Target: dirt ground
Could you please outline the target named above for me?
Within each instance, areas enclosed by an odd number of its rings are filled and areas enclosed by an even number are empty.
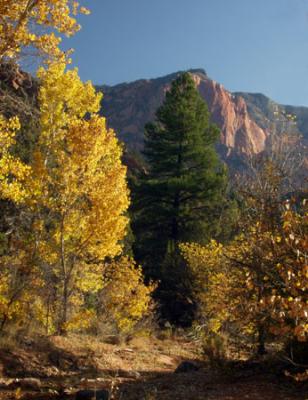
[[[36,399],[74,399],[77,391],[81,389],[106,389],[110,394],[110,399],[121,400],[224,400],[308,400],[308,384],[294,382],[289,378],[284,377],[283,372],[274,370],[270,372],[259,362],[248,363],[236,362],[221,369],[214,369],[200,357],[197,346],[184,338],[177,338],[161,340],[154,338],[135,338],[127,344],[115,345],[101,342],[90,337],[71,336],[66,338],[58,337],[32,339],[26,338],[18,345],[10,343],[0,345],[0,400],[21,399],[25,400]],[[197,370],[179,373],[173,372],[183,360],[192,361]]]

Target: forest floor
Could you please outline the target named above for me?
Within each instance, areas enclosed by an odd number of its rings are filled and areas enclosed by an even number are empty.
[[[260,361],[244,363],[239,361],[219,369],[215,369],[202,359],[197,345],[185,338],[170,338],[162,340],[155,338],[134,338],[129,343],[118,345],[108,344],[86,336],[55,337],[47,338],[26,338],[18,344],[7,342],[0,343],[0,400],[21,399],[25,400],[32,399],[74,399],[77,391],[81,389],[106,389],[110,394],[110,398],[118,400],[255,400],[308,400],[308,384],[294,382],[283,375],[268,371]],[[193,361],[196,371],[177,373],[173,372],[182,361]]]

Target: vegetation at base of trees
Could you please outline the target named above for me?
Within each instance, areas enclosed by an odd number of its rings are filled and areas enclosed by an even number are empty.
[[[274,153],[274,157],[264,156],[263,160],[258,160],[258,168],[253,170],[253,175],[240,187],[243,202],[242,215],[240,222],[241,230],[232,240],[224,244],[213,241],[207,246],[191,243],[183,243],[180,247],[194,277],[194,287],[199,307],[199,320],[208,335],[228,333],[236,337],[244,334],[249,335],[257,345],[258,354],[266,353],[266,342],[277,340],[301,349],[301,354],[307,352],[308,327],[308,299],[307,295],[308,281],[307,267],[308,231],[308,213],[306,200],[296,199],[290,192],[290,187],[286,184],[291,176],[286,174],[292,169],[282,170],[281,165],[285,165],[287,155]],[[293,352],[288,356],[292,363],[299,363],[305,368],[299,353]]]
[[[104,273],[104,278],[105,284],[100,296],[98,303],[98,313],[102,319],[112,319],[120,333],[129,333],[138,321],[151,311],[153,304],[151,296],[157,284],[150,282],[146,287],[141,266],[136,266],[135,261],[125,256],[117,260],[107,264]]]

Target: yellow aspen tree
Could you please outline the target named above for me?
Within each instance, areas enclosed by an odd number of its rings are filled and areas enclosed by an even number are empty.
[[[209,244],[204,246],[194,243],[181,243],[180,249],[183,256],[193,277],[193,286],[194,294],[198,301],[198,321],[204,328],[206,335],[218,334],[232,325],[234,331],[235,327],[247,330],[251,320],[244,317],[249,311],[245,283],[245,274],[247,270],[230,268],[229,263],[225,256],[226,247],[212,239]]]
[[[196,296],[199,301],[201,311],[206,317],[206,326],[209,331],[216,331],[226,323],[236,323],[243,333],[257,333],[259,348],[264,349],[265,339],[269,332],[285,340],[291,340],[297,342],[307,342],[308,336],[308,299],[307,295],[308,279],[307,254],[308,243],[307,226],[307,206],[305,202],[300,212],[296,212],[288,202],[283,213],[280,226],[274,230],[264,229],[264,224],[259,222],[247,229],[245,234],[240,234],[229,243],[223,246],[212,241],[209,245],[205,246],[194,244],[181,244],[181,251],[194,277]]]
[[[273,285],[272,291],[263,300],[264,307],[272,310],[272,314],[273,322],[271,331],[277,335],[283,336],[287,336],[300,342],[308,342],[308,260],[308,208],[306,200],[304,200],[301,212],[296,212],[291,206],[289,201],[285,206],[282,218],[283,226],[280,234],[272,235],[268,240],[268,247],[271,246],[272,250],[273,258],[279,279],[276,286]]]
[[[17,117],[6,119],[0,113],[0,198],[11,200],[18,203],[24,199],[26,195],[26,190],[23,184],[30,172],[30,167],[25,165],[22,161],[12,155],[10,151],[12,146],[15,144],[15,137],[16,133],[20,128],[20,124]]]
[[[121,241],[126,233],[127,219],[124,214],[129,204],[129,199],[126,178],[126,170],[121,161],[122,149],[113,130],[106,128],[105,118],[98,115],[101,97],[90,83],[82,83],[76,70],[65,71],[65,63],[51,64],[47,70],[42,68],[37,72],[41,83],[39,98],[41,117],[41,132],[32,167],[33,171],[29,184],[34,194],[28,202],[37,218],[35,228],[39,243],[38,257],[48,277],[52,271],[60,293],[61,313],[59,325],[64,332],[69,322],[69,311],[74,301],[80,306],[82,293],[96,292],[103,287],[103,262],[106,257],[114,257],[121,252]]]
[[[151,295],[155,289],[157,285],[151,282],[146,286],[144,282],[144,278],[141,267],[136,265],[136,263],[130,258],[124,256],[119,259],[110,263],[105,265],[104,278],[105,285],[100,295],[101,301],[99,312],[108,320],[113,321],[119,332],[126,333],[130,332],[133,327],[148,313],[152,303],[152,299]]]
[[[80,6],[78,2],[73,0],[0,0],[0,62],[12,59],[18,59],[27,50],[28,55],[35,50],[43,57],[49,59],[60,59],[64,60],[66,56],[59,48],[61,40],[60,35],[70,36],[77,32],[80,28],[75,17],[80,13],[87,14],[89,11],[84,7]]]
[[[38,268],[38,244],[41,240],[41,224],[39,220],[40,215],[35,214],[40,208],[33,209],[34,198],[42,195],[40,182],[34,179],[32,166],[27,165],[18,158],[14,149],[16,142],[15,137],[21,127],[18,117],[7,118],[0,113],[0,198],[5,201],[6,209],[15,210],[13,215],[5,215],[5,220],[10,221],[1,234],[0,283],[0,323],[2,329],[6,322],[15,318],[20,322],[25,310],[24,306],[31,303],[31,316],[35,308],[35,294],[43,289],[43,282],[41,272]],[[68,55],[60,50],[61,35],[71,36],[81,28],[76,19],[79,13],[87,14],[88,10],[80,5],[77,1],[69,0],[0,0],[0,61],[3,65],[4,70],[11,68],[16,77],[12,80],[14,89],[22,74],[14,63],[19,61],[22,57],[30,55],[38,56],[45,61],[60,60],[65,63],[69,62]],[[16,109],[18,114],[23,105],[23,99],[17,101],[21,107]],[[34,160],[39,159],[40,155],[35,153]]]
[[[32,269],[32,258],[34,254],[32,243],[29,247],[29,242],[20,240],[23,225],[26,223],[23,217],[19,219],[11,214],[2,219],[1,246],[0,269],[0,332],[10,320],[23,317],[25,304],[29,298],[29,293],[26,293],[26,288],[29,283],[29,279]],[[28,187],[27,183],[31,175],[31,167],[25,164],[13,153],[12,149],[16,142],[15,137],[20,128],[20,123],[18,117],[6,118],[0,114],[0,198],[2,201],[2,212],[5,216],[5,210],[22,208],[29,197]],[[15,235],[12,233],[19,229],[19,234]],[[36,285],[30,284],[33,288]]]

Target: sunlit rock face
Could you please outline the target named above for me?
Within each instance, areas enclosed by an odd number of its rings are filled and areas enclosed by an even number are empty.
[[[251,154],[252,153],[258,153],[264,150],[266,139],[268,135],[267,131],[259,127],[256,122],[251,119],[248,113],[245,100],[239,96],[235,97],[220,84],[212,80],[203,77],[194,73],[194,79],[198,87],[200,93],[208,105],[213,121],[218,125],[221,130],[221,143],[229,149],[234,149],[239,153]]]
[[[212,121],[216,123],[220,129],[220,142],[218,149],[222,157],[228,163],[239,162],[248,155],[260,153],[265,149],[274,129],[276,133],[288,129],[286,121],[277,121],[276,115],[290,112],[298,116],[298,130],[304,137],[303,143],[307,142],[308,134],[308,107],[295,107],[278,105],[262,94],[240,93],[232,93],[225,89],[221,84],[210,79],[203,69],[194,69],[190,71],[201,95],[207,103],[211,115]],[[156,110],[162,103],[172,81],[177,77],[180,71],[166,76],[154,79],[144,79],[129,83],[125,83],[114,86],[101,86],[97,88],[103,91],[102,112],[107,118],[109,125],[115,129],[120,139],[127,144],[129,149],[140,151],[143,146],[145,123],[154,120]]]

